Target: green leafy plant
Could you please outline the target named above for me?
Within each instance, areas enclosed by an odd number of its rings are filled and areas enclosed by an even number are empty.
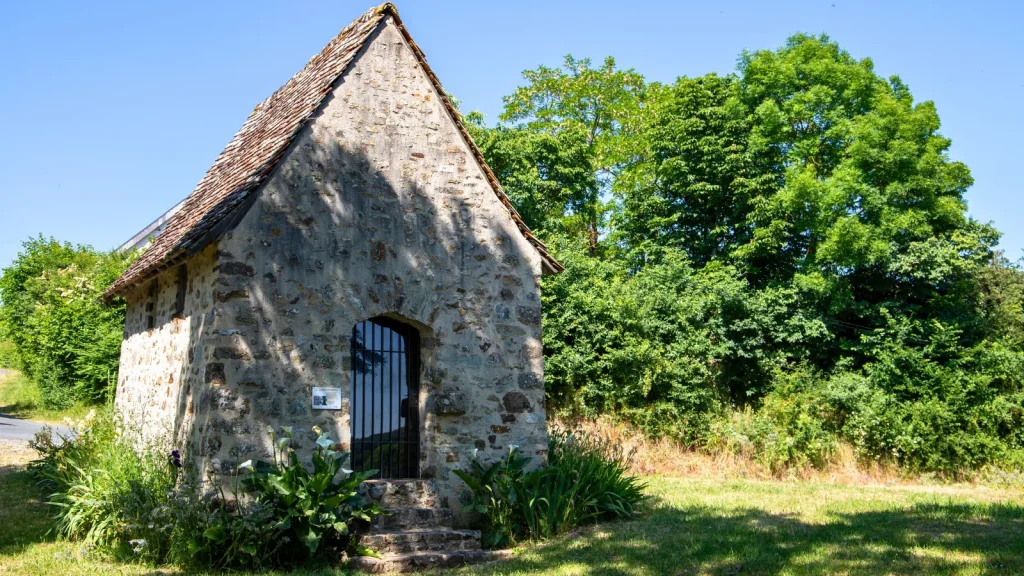
[[[174,514],[175,526],[169,558],[174,563],[185,566],[221,569],[246,568],[259,569],[272,567],[279,564],[282,551],[292,540],[282,529],[273,509],[264,503],[243,499],[226,499],[222,489],[218,490],[218,496],[211,495],[194,474],[189,474],[173,491],[171,507]]]
[[[596,513],[596,517],[630,517],[638,512],[640,504],[648,498],[645,494],[646,484],[629,473],[635,454],[607,441],[599,436],[582,431],[566,430],[556,430],[551,433],[549,444],[549,457],[550,467],[572,476],[576,485],[576,492],[586,508]]]
[[[64,438],[45,428],[32,444],[41,456],[29,466],[54,510],[55,530],[60,537],[76,540],[116,558],[159,564],[169,560],[179,565],[215,569],[253,568],[258,569],[298,564],[331,551],[375,555],[375,551],[356,545],[349,536],[354,521],[367,521],[384,512],[377,504],[365,502],[358,492],[358,486],[377,471],[354,473],[341,467],[348,455],[336,451],[334,442],[316,427],[318,438],[311,455],[311,470],[304,466],[292,445],[291,429],[283,428],[281,439],[269,430],[274,447],[274,463],[248,461],[237,467],[227,491],[221,482],[206,483],[176,449],[168,455],[134,446],[124,439],[111,417],[91,413],[83,420],[68,423],[73,433]],[[290,542],[301,542],[303,546],[288,546]]]
[[[377,504],[366,502],[358,492],[359,485],[376,474],[376,470],[354,472],[343,468],[343,463],[349,456],[336,450],[336,444],[317,427],[312,428],[317,435],[316,444],[311,456],[312,471],[303,466],[292,446],[292,430],[284,426],[280,439],[268,428],[273,446],[273,463],[247,461],[240,467],[251,471],[241,480],[242,490],[271,511],[276,521],[275,527],[303,544],[308,556],[313,556],[326,544],[342,548],[349,546],[358,554],[377,555],[371,550],[351,543],[350,534],[351,523],[358,520],[368,522],[385,511]]]
[[[531,458],[522,456],[517,447],[512,447],[505,458],[486,466],[476,459],[471,462],[470,471],[456,470],[452,471],[471,489],[471,498],[464,508],[464,512],[476,512],[484,515],[486,522],[482,542],[485,547],[498,548],[512,544],[522,528],[522,517],[519,502],[520,491],[518,487],[522,482],[524,471]]]
[[[39,236],[23,243],[21,252],[0,274],[0,338],[14,345],[13,355],[9,350],[2,354],[17,361],[17,367],[39,387],[43,406],[48,409],[63,409],[75,404],[101,404],[112,397],[125,321],[125,305],[122,298],[106,303],[100,295],[127,267],[138,254],[132,252],[104,251]]]
[[[54,512],[54,529],[58,536],[79,541],[119,558],[161,562],[168,552],[173,524],[168,499],[178,479],[178,469],[164,457],[152,451],[138,450],[118,435],[113,420],[109,415],[91,412],[84,419],[68,423],[72,434],[56,437],[48,427],[38,434],[32,444],[41,456],[29,466],[41,486],[48,494],[48,501]]]
[[[643,483],[628,474],[630,454],[623,453],[620,447],[607,447],[600,439],[581,432],[557,431],[551,434],[549,445],[549,465],[529,471],[525,470],[531,459],[520,455],[518,447],[511,447],[505,458],[486,466],[474,459],[469,470],[453,471],[470,487],[471,497],[463,511],[483,513],[486,524],[483,545],[493,548],[507,546],[522,538],[540,540],[555,536],[587,522],[606,518],[629,517],[637,513],[639,505],[646,499]]]

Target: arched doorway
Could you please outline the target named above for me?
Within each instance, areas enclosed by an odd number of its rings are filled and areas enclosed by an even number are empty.
[[[352,332],[351,425],[351,467],[357,471],[376,469],[380,478],[414,478],[418,476],[419,449],[419,412],[418,408],[419,360],[419,335],[416,328],[386,317],[377,317],[355,324]]]

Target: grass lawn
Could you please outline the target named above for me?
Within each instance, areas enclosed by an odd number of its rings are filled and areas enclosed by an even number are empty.
[[[12,372],[0,376],[0,413],[35,421],[54,423],[62,423],[64,418],[80,419],[86,415],[91,408],[87,406],[74,406],[61,410],[50,410],[42,407],[40,393],[38,387],[24,375],[17,372]]]
[[[458,574],[491,575],[548,574],[552,575],[816,574],[1024,574],[1024,491],[991,489],[974,486],[856,486],[809,482],[729,481],[690,479],[651,479],[651,490],[660,500],[647,517],[636,521],[595,526],[546,544],[523,550],[510,562],[464,570]]]
[[[1024,491],[973,486],[860,486],[801,481],[795,482],[651,478],[651,492],[658,499],[645,516],[634,521],[592,526],[542,545],[523,547],[511,561],[453,571],[462,576],[546,574],[552,575],[811,574],[1024,574]],[[102,562],[71,543],[55,542],[47,534],[46,509],[26,472],[10,469],[0,473],[0,574],[101,574],[173,574],[174,570]],[[345,574],[341,569],[298,573],[308,575]]]

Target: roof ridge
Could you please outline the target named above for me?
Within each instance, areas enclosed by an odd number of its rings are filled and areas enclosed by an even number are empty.
[[[392,2],[386,2],[366,11],[344,28],[298,72],[266,99],[258,104],[166,226],[146,250],[104,293],[104,297],[111,298],[165,270],[182,262],[202,249],[222,231],[220,226],[265,180],[302,129],[319,108],[367,40],[387,16],[391,17],[438,93],[443,104],[498,197],[526,239],[538,250],[547,271],[558,272],[563,268],[548,252],[543,243],[534,236],[513,206],[466,129],[461,115],[452,103],[399,17],[397,8]]]

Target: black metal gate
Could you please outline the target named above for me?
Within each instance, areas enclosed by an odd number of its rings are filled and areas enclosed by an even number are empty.
[[[351,467],[358,472],[377,468],[379,478],[414,478],[418,476],[419,445],[418,377],[419,373],[419,345],[418,332],[412,327],[388,318],[377,317],[355,324],[352,336],[352,355],[353,363],[351,401]]]

